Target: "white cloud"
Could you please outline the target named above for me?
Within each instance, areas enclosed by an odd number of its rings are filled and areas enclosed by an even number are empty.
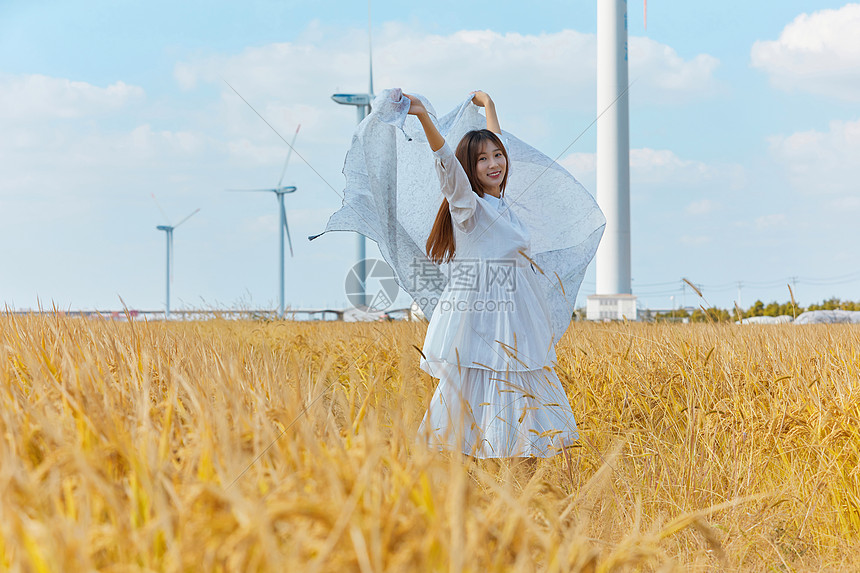
[[[74,125],[59,124],[50,126],[27,126],[7,127],[7,138],[0,138],[0,151],[8,160],[14,160],[13,172],[28,173],[35,178],[50,177],[55,178],[68,169],[80,174],[84,168],[94,169],[90,175],[97,175],[99,167],[112,169],[134,167],[138,168],[163,166],[199,156],[205,151],[219,151],[219,143],[197,132],[187,131],[154,130],[149,124],[138,125],[129,131],[112,132],[105,130],[80,129]],[[5,186],[0,181],[0,191]]]
[[[461,101],[473,89],[485,89],[498,101],[504,127],[540,146],[569,135],[558,128],[579,112],[594,113],[596,47],[594,35],[568,30],[548,35],[502,34],[487,30],[465,30],[446,35],[429,34],[407,24],[386,23],[374,35],[375,89],[396,85],[425,94],[442,114]],[[329,96],[335,92],[365,91],[368,79],[367,42],[364,30],[333,33],[314,25],[313,33],[295,42],[248,48],[235,55],[203,57],[176,64],[174,78],[183,89],[192,90],[204,82],[222,87],[221,98],[205,111],[209,124],[219,125],[232,161],[246,165],[278,164],[286,147],[221,79],[226,79],[287,141],[296,125],[301,123],[300,146],[343,146],[345,126],[355,119],[354,108],[334,105]],[[704,54],[687,61],[669,47],[645,38],[631,38],[631,78],[641,76],[631,100],[663,105],[706,95],[714,90],[713,71],[718,61]],[[307,160],[317,168],[321,159],[310,154]],[[509,102],[519,106],[511,110]]]
[[[175,130],[155,129],[148,123],[134,121],[146,111],[144,89],[121,81],[102,87],[76,80],[38,75],[0,75],[0,158],[5,176],[0,181],[0,197],[4,207],[15,205],[14,217],[22,217],[26,206],[45,201],[38,209],[29,209],[26,216],[36,220],[52,220],[89,211],[96,196],[113,200],[118,197],[117,190],[128,188],[155,174],[160,186],[170,174],[164,169],[199,155],[214,143],[199,133],[183,129]]]
[[[577,177],[587,174],[593,174],[596,170],[596,153],[575,152],[569,155],[557,162]]]
[[[844,196],[827,203],[827,208],[842,211],[855,211],[860,210],[860,196]]]
[[[673,48],[645,37],[631,37],[630,42],[630,68],[629,75],[631,80],[639,78],[636,85],[631,88],[631,100],[635,102],[641,97],[650,103],[674,103],[692,97],[713,95],[718,90],[718,85],[713,75],[719,64],[718,58],[705,54],[700,54],[688,61],[681,58]]]
[[[738,165],[710,165],[701,161],[681,158],[671,150],[659,150],[648,148],[630,149],[631,184],[642,185],[683,186],[692,187],[715,181],[719,181],[732,188],[738,188],[743,185],[745,177],[743,168]],[[558,162],[578,177],[592,175],[596,169],[596,153],[573,153]]]
[[[827,132],[814,130],[799,132],[786,136],[774,136],[769,138],[770,151],[775,159],[785,170],[792,185],[801,192],[815,194],[845,194],[860,195],[860,120],[855,121],[832,121]]]
[[[670,150],[657,150],[649,148],[631,149],[630,158],[631,175],[636,177],[637,182],[648,183],[663,183],[669,181],[680,183],[692,183],[699,182],[714,176],[715,170],[701,161],[683,159]]]
[[[387,23],[374,35],[375,87],[399,86],[425,94],[443,110],[457,103],[473,89],[484,89],[492,94],[520,102],[564,98],[565,105],[585,109],[593,109],[595,92],[596,39],[594,35],[569,30],[548,34],[526,35],[515,33],[503,34],[488,30],[466,30],[447,35],[428,34],[414,27],[399,23]],[[175,66],[174,75],[182,89],[191,90],[201,82],[220,83],[223,76],[240,92],[254,100],[274,97],[283,102],[328,102],[328,96],[335,91],[366,90],[368,67],[365,32],[357,30],[336,36],[317,32],[313,43],[280,43],[246,49],[234,56],[216,56],[180,63]],[[641,78],[631,93],[632,101],[666,105],[714,93],[716,82],[713,75],[719,60],[704,53],[686,61],[672,48],[648,38],[632,37],[630,78]]]
[[[755,220],[755,227],[760,230],[763,230],[776,227],[783,227],[787,225],[787,218],[785,214],[771,214],[758,217]]]
[[[200,152],[206,145],[207,141],[201,134],[185,131],[172,131],[166,130],[154,131],[148,123],[135,128],[125,140],[135,153],[142,153],[151,154],[161,152],[171,155],[180,154],[194,154]]]
[[[699,235],[695,236],[687,235],[683,235],[681,238],[681,242],[686,245],[693,246],[701,246],[712,242],[712,237],[708,236]]]
[[[144,96],[144,89],[120,81],[103,88],[84,82],[35,74],[30,75],[0,75],[0,121],[21,123],[59,119],[71,119],[117,111],[130,103],[142,100]]]
[[[756,41],[751,50],[751,61],[753,66],[766,72],[774,85],[783,89],[795,89],[852,101],[860,101],[860,42],[857,37],[860,26],[860,4],[847,4],[841,8],[801,14],[785,27],[776,41]]]
[[[691,202],[685,209],[688,214],[695,215],[705,215],[719,209],[721,205],[714,201],[707,199],[702,199],[702,200]]]

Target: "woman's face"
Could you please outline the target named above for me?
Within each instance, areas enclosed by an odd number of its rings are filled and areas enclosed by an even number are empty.
[[[493,142],[488,139],[482,142],[477,158],[476,173],[479,183],[486,189],[492,189],[499,190],[502,181],[506,172],[506,159],[501,149]]]

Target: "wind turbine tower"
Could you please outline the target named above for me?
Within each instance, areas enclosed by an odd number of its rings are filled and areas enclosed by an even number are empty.
[[[175,225],[157,225],[157,230],[166,232],[166,286],[165,309],[165,319],[170,319],[170,287],[173,275],[173,231],[195,214],[201,210],[198,208]],[[157,201],[152,193],[152,197],[164,217],[169,220],[166,214]]]
[[[369,114],[371,110],[371,103],[374,97],[373,84],[372,57],[372,41],[370,7],[370,1],[368,1],[368,29],[369,51],[369,89],[367,93],[349,94],[332,94],[332,98],[337,104],[357,106],[357,121],[359,125]],[[366,239],[364,235],[356,232],[356,251],[357,265],[355,269],[359,283],[355,291],[360,308],[365,308],[367,304],[366,295]]]
[[[278,209],[279,215],[279,298],[278,317],[283,319],[285,314],[285,236],[289,246],[291,257],[294,256],[288,225],[283,195],[297,191],[296,186],[282,186],[285,175],[295,144],[298,133],[301,126],[298,125],[289,148],[279,180],[275,188],[253,189],[230,189],[231,192],[270,192],[275,193],[279,205]]]
[[[631,269],[629,139],[627,0],[597,0],[597,113],[601,114],[597,122],[597,201],[606,218],[606,228],[596,256],[596,294],[588,297],[586,317],[590,320],[621,319],[636,320],[636,297],[632,294]]]

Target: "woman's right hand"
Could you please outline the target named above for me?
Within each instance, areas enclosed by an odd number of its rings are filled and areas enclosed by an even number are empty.
[[[410,107],[407,114],[417,116],[427,137],[428,144],[430,145],[432,151],[436,151],[443,147],[445,141],[444,137],[440,134],[429,113],[420,99],[415,96],[404,93],[402,95],[410,100]]]
[[[409,115],[417,115],[415,116],[426,114],[428,113],[424,105],[421,100],[414,96],[409,94],[403,93],[403,95],[409,99],[411,103],[408,112]]]

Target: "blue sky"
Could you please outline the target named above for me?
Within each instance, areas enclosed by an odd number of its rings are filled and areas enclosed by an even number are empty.
[[[277,299],[277,219],[273,197],[226,194],[225,188],[270,186],[276,183],[287,147],[220,80],[225,77],[286,137],[302,124],[296,148],[323,178],[294,157],[287,179],[300,190],[286,199],[296,256],[287,261],[287,299],[295,307],[346,305],[342,284],[352,261],[353,239],[345,234],[329,234],[310,244],[303,237],[317,233],[340,204],[341,168],[355,123],[355,111],[333,104],[331,92],[366,90],[367,6],[364,2],[3,2],[0,8],[0,301],[20,309],[55,303],[62,308],[118,308],[120,297],[133,309],[158,309],[164,302],[164,236],[154,228],[165,221],[149,195],[154,192],[174,223],[199,206],[201,212],[177,230],[172,306],[272,306]],[[792,0],[778,3],[651,1],[645,30],[641,3],[630,2],[631,149],[634,290],[646,307],[667,308],[673,295],[693,305],[700,301],[680,287],[682,276],[702,285],[709,303],[730,307],[741,291],[741,304],[787,298],[786,278],[796,277],[796,295],[803,305],[832,296],[860,300],[859,226],[860,204],[860,41],[860,4]],[[373,3],[375,87],[399,86],[426,95],[444,113],[475,88],[486,90],[496,99],[503,127],[555,158],[595,117],[595,2],[548,1],[531,8],[522,3],[380,2]],[[593,128],[558,159],[593,192],[595,132]],[[592,268],[579,297],[594,291]]]

